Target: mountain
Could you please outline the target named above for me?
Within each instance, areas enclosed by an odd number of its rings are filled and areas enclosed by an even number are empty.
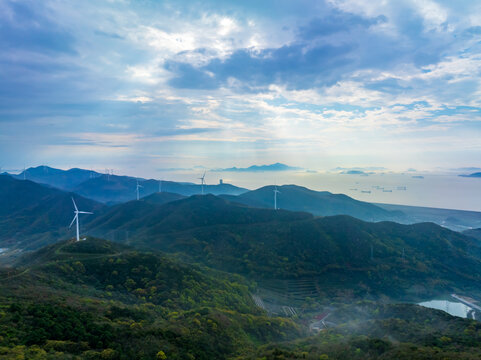
[[[147,253],[99,239],[90,238],[80,242],[64,241],[43,248],[20,259],[18,267],[0,271],[0,358],[5,359],[150,359],[202,359],[223,360],[254,352],[258,345],[300,337],[301,328],[290,319],[270,317],[255,305],[250,294],[252,286],[239,276],[232,276],[204,268],[189,266],[158,253]]]
[[[474,173],[466,175],[460,175],[458,176],[464,177],[477,178],[481,178],[481,172],[477,172],[475,173]]]
[[[132,177],[111,175],[108,177],[104,176],[90,179],[82,183],[73,189],[73,191],[83,196],[105,203],[119,203],[128,201],[136,198],[136,185],[138,180],[141,186],[140,193],[141,197],[158,192],[160,184],[158,180],[153,180],[137,179]],[[162,181],[161,188],[162,192],[176,193],[185,196],[200,194],[202,190],[201,185],[189,183],[182,183],[167,181]],[[204,185],[204,192],[215,194],[231,194],[236,195],[247,191],[247,189],[240,188],[230,184],[222,184],[213,185]]]
[[[253,165],[246,168],[239,168],[235,167],[220,169],[216,169],[216,171],[235,172],[257,172],[280,171],[289,171],[302,170],[302,168],[289,166],[281,163],[274,163],[276,164],[264,165]]]
[[[64,170],[53,168],[46,166],[30,167],[17,175],[11,175],[18,179],[26,179],[37,183],[49,185],[64,190],[70,190],[77,186],[81,183],[91,178],[101,176],[103,175],[94,171],[75,168]]]
[[[142,186],[140,193],[142,197],[158,192],[160,189],[164,192],[176,193],[181,195],[188,196],[202,193],[202,187],[200,184],[166,181],[162,181],[161,186],[159,180],[107,174],[101,174],[94,171],[75,168],[68,170],[57,169],[46,166],[30,167],[18,175],[10,175],[14,178],[24,180],[24,175],[27,180],[65,190],[74,192],[80,195],[100,202],[112,204],[125,202],[136,198],[136,185],[138,180]],[[204,185],[204,193],[210,193],[216,195],[222,194],[237,195],[249,190],[221,182],[219,184],[211,185]]]
[[[481,324],[476,321],[451,316],[442,311],[425,308],[414,304],[396,304],[361,301],[351,303],[339,302],[317,308],[310,303],[291,318],[270,316],[254,304],[256,286],[241,277],[185,264],[159,253],[144,252],[99,239],[89,238],[82,242],[63,241],[43,248],[20,259],[16,268],[0,269],[0,356],[4,360],[17,359],[165,359],[236,360],[275,359],[473,359],[481,355]],[[315,334],[315,324],[325,329]]]
[[[476,228],[478,229],[471,229],[463,231],[463,233],[464,235],[469,236],[481,241],[481,228]]]
[[[105,206],[92,200],[56,189],[47,187],[28,180],[17,180],[10,176],[1,176],[0,177],[0,248],[36,248],[59,236],[73,236],[72,230],[68,231],[68,226],[73,217],[73,209],[72,198],[73,196],[80,210],[93,212],[98,215],[104,211]],[[91,215],[81,216],[81,223],[86,224],[95,217]]]
[[[184,196],[176,193],[164,192],[157,192],[150,195],[144,197],[139,200],[154,204],[161,205],[174,201],[183,199],[186,197]]]
[[[277,197],[277,206],[280,208],[293,211],[300,211],[309,212],[315,215],[325,216],[338,215],[347,215],[368,221],[373,221],[390,220],[401,213],[388,211],[372,204],[356,200],[346,195],[340,194],[335,194],[325,191],[319,192],[304,187],[293,185],[284,185],[276,188],[280,191]],[[235,197],[229,196],[224,196],[225,199],[255,207],[269,208],[273,208],[274,202],[274,186],[266,186],[253,191],[249,191]]]
[[[298,213],[283,211],[274,212],[266,209],[255,209],[239,204],[235,204],[213,195],[195,195],[188,198],[160,205],[149,201],[132,201],[112,207],[108,212],[94,220],[89,226],[90,234],[99,234],[112,236],[128,231],[135,236],[140,236],[146,238],[155,238],[158,234],[162,234],[193,229],[200,227],[231,226],[242,224],[249,226],[253,224],[277,221],[291,221],[303,219],[312,219],[312,215],[305,213]]]
[[[411,225],[402,225],[390,222],[369,223],[346,216],[316,218],[308,213],[252,208],[213,196],[195,196],[161,205],[137,201],[119,205],[89,223],[89,233],[95,236],[102,236],[119,241],[127,241],[131,244],[146,249],[155,249],[184,255],[187,261],[201,263],[224,271],[243,274],[260,281],[267,287],[276,282],[268,279],[291,279],[295,281],[305,281],[318,297],[334,299],[344,294],[346,287],[350,289],[350,296],[358,298],[366,296],[391,296],[395,298],[426,296],[453,291],[461,287],[479,291],[478,282],[481,278],[481,245],[473,239],[430,223]]]

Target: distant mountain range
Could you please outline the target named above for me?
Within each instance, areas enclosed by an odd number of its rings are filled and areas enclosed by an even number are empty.
[[[342,194],[335,194],[325,191],[315,191],[304,187],[293,185],[277,186],[279,193],[277,197],[277,206],[282,209],[294,211],[302,211],[311,213],[318,216],[347,215],[368,221],[376,221],[391,220],[403,214],[398,211],[388,211],[370,203],[359,201]],[[273,208],[274,204],[274,186],[266,186],[253,191],[249,191],[237,196],[220,195],[224,198],[234,202],[240,203],[254,207]]]
[[[264,165],[253,165],[246,168],[239,168],[235,167],[220,169],[215,169],[215,171],[236,172],[258,172],[281,171],[293,171],[302,170],[302,168],[298,167],[289,166],[281,163],[274,163],[276,164]]]
[[[458,175],[462,177],[477,178],[481,178],[481,172],[475,172],[477,173],[473,173],[465,175]]]
[[[161,189],[162,191],[180,194],[186,196],[202,193],[202,186],[199,184],[156,180],[114,175],[110,174],[103,174],[89,170],[78,169],[62,170],[44,166],[37,166],[39,167],[30,168],[19,174],[10,176],[19,179],[24,179],[51,186],[64,190],[74,192],[82,196],[101,202],[111,204],[125,202],[136,198],[136,185],[138,181],[142,187],[140,190],[141,197],[157,192]],[[204,192],[216,195],[224,194],[238,195],[248,190],[225,183],[220,183],[215,185],[203,185]]]
[[[278,196],[278,207],[288,210],[309,212],[315,215],[325,216],[336,215],[349,215],[367,221],[381,221],[388,220],[406,224],[430,221],[457,231],[463,231],[467,229],[481,227],[481,213],[465,211],[384,204],[372,204],[356,200],[342,194],[333,194],[326,191],[314,191],[297,185],[285,185],[278,188],[281,192]],[[140,197],[145,197],[160,191],[185,196],[189,196],[202,193],[202,186],[198,184],[181,182],[163,181],[107,174],[102,174],[89,170],[79,169],[61,170],[45,166],[30,168],[23,173],[10,176],[20,179],[25,178],[43,184],[78,194],[87,198],[110,205],[126,202],[136,198],[136,185],[138,180],[141,186],[140,191]],[[268,186],[253,191],[222,182],[215,185],[204,185],[204,192],[222,196],[229,200],[254,207],[273,208],[273,188]],[[285,164],[274,164],[254,167],[258,168],[271,167],[281,169]],[[171,199],[179,198],[171,195]],[[169,197],[163,197],[164,202]]]
[[[65,190],[71,190],[83,182],[95,177],[99,177],[103,175],[92,170],[87,170],[76,168],[65,170],[58,169],[47,166],[38,166],[29,168],[16,175],[12,174],[11,176],[21,180],[26,179],[34,182],[48,185]]]

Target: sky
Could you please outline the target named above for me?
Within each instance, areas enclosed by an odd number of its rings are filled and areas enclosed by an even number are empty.
[[[44,164],[58,167],[111,168],[119,172],[154,177],[157,172],[173,168],[222,168],[279,162],[302,168],[320,171],[341,167],[381,167],[394,171],[448,169],[481,166],[481,1],[419,0],[270,0],[256,1],[42,0],[0,0],[0,165],[3,169]]]

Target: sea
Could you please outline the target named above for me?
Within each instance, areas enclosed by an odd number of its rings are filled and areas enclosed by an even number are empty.
[[[471,178],[450,174],[390,173],[379,173],[364,175],[357,175],[322,172],[292,171],[272,172],[225,172],[207,171],[205,178],[206,184],[218,184],[221,178],[224,182],[247,188],[252,190],[267,185],[274,185],[294,184],[307,187],[314,190],[345,194],[355,199],[370,202],[462,210],[481,211],[481,178]],[[168,172],[161,174],[162,179],[167,180],[198,183],[198,179],[204,172],[200,170],[184,171]]]

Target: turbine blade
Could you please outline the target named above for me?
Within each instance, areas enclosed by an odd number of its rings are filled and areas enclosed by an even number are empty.
[[[83,214],[93,214],[93,212],[78,211],[78,213]]]
[[[69,226],[69,230],[71,228],[76,219],[78,215],[79,214],[76,214],[73,219]]]
[[[73,196],[72,198],[73,204],[76,211],[78,211],[78,209],[75,202]]]

